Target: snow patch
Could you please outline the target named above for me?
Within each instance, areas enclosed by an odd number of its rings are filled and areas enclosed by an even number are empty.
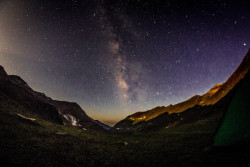
[[[33,121],[37,120],[36,119],[24,116],[24,115],[17,113],[15,114],[22,118],[28,120]]]
[[[58,111],[59,115],[63,115],[59,109]]]
[[[62,116],[67,119],[69,121],[70,121],[72,126],[77,126],[77,121],[75,117],[69,114],[66,114]]]

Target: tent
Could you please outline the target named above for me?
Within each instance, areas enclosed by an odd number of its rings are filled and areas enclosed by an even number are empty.
[[[227,146],[239,144],[244,142],[250,143],[250,73],[248,70],[248,72],[245,76],[240,82],[235,91],[229,104],[228,108],[216,133],[214,139],[214,146]]]

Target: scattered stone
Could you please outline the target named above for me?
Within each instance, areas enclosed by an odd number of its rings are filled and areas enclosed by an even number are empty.
[[[173,123],[169,123],[166,127],[166,129],[174,127],[180,124],[181,123],[177,121]]]
[[[206,152],[211,150],[211,147],[207,147],[202,150],[202,151]]]
[[[124,145],[127,146],[129,144],[126,142],[124,142]]]
[[[56,132],[56,134],[61,135],[67,135],[67,133],[63,132]]]

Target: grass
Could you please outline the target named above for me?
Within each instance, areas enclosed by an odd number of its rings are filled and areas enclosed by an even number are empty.
[[[222,155],[227,155],[227,158],[221,160],[221,163],[230,162],[232,156],[235,158],[235,153],[232,152],[227,154],[220,152],[203,151],[211,146],[214,133],[221,117],[220,115],[216,115],[205,120],[198,121],[194,123],[181,125],[170,129],[163,128],[160,130],[148,133],[139,133],[131,135],[119,134],[115,134],[87,131],[69,126],[57,125],[40,119],[39,116],[32,114],[26,109],[10,100],[4,100],[0,98],[0,135],[1,139],[0,146],[0,163],[24,164],[28,166],[120,166],[189,166],[195,164],[216,164]],[[32,124],[23,120],[16,115],[16,112],[36,119],[36,124]],[[248,155],[242,154],[238,154],[243,158]],[[128,142],[127,146],[124,142]]]

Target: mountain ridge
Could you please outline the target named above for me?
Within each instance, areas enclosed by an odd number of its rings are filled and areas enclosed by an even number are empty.
[[[198,106],[208,106],[216,104],[216,103],[226,95],[227,95],[232,88],[249,72],[250,64],[250,49],[249,49],[246,55],[243,59],[241,63],[238,67],[232,74],[224,83],[215,85],[206,93],[202,95],[196,95],[192,97],[185,101],[172,105],[166,106],[156,107],[150,110],[143,112],[137,112],[128,116],[124,119],[119,122],[114,126],[113,130],[117,128],[119,129],[123,126],[121,122],[125,123],[126,127],[129,128],[129,127],[142,122],[146,122],[155,118],[165,113],[170,114],[177,113],[181,113],[193,107]]]
[[[19,105],[23,106],[29,110],[29,111],[38,115],[43,119],[57,124],[62,124],[74,126],[88,130],[94,130],[107,131],[101,126],[92,120],[78,104],[74,102],[70,102],[54,100],[52,98],[48,97],[43,93],[38,92],[33,90],[21,77],[14,75],[8,75],[2,66],[0,64],[0,95],[3,99],[8,98],[12,99],[18,103]]]

